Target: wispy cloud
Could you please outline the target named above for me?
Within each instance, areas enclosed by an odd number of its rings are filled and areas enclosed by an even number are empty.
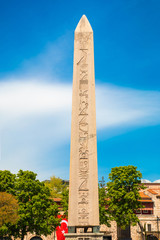
[[[66,155],[62,160],[62,165],[57,167],[57,158],[52,159],[52,155],[56,156],[58,151],[66,144],[69,144],[70,138],[71,112],[71,104],[72,88],[71,84],[59,84],[51,82],[39,81],[36,79],[24,79],[20,82],[13,78],[12,81],[0,81],[0,105],[1,153],[1,169],[10,169],[16,173],[20,168],[25,169],[30,169],[38,172],[40,177],[44,179],[52,172],[50,164],[55,167],[54,169],[59,176],[65,172],[62,166],[66,164]],[[105,129],[109,131],[113,130],[115,135],[114,127],[117,129],[122,127],[128,130],[128,128],[150,125],[160,123],[160,92],[134,90],[110,85],[96,85],[97,129]],[[68,175],[66,170],[66,179]],[[67,157],[69,159],[69,152]]]
[[[1,128],[13,123],[22,119],[23,118],[29,118],[33,119],[38,117],[45,117],[48,115],[62,116],[66,115],[71,116],[71,108],[72,84],[64,84],[38,81],[37,79],[19,81],[11,79],[13,81],[0,82],[0,108],[1,118],[0,120]],[[97,128],[107,128],[111,126],[118,126],[125,125],[132,126],[136,125],[157,124],[160,120],[160,92],[152,91],[146,91],[124,88],[105,84],[107,85],[100,85],[96,86],[97,114]]]
[[[155,124],[160,123],[160,113],[159,115],[160,107],[160,92],[152,91],[146,91],[138,90],[109,85],[105,85],[101,86],[97,86],[97,123],[99,128],[110,127],[127,126],[125,127],[151,125]]]
[[[10,76],[18,78],[21,82],[26,77],[30,79],[33,79],[38,77],[38,80],[44,79],[48,81],[54,79],[54,82],[58,82],[60,80],[62,81],[63,77],[61,76],[65,76],[64,82],[65,80],[66,82],[66,76],[69,71],[72,74],[73,50],[73,46],[74,45],[70,44],[73,40],[73,33],[69,31],[67,31],[64,35],[57,39],[53,42],[49,42],[45,45],[43,50],[36,56],[34,56],[30,59],[24,59],[19,68],[15,71],[10,74],[12,75]],[[58,78],[61,77],[60,79]]]
[[[35,80],[24,80],[20,82],[12,79],[12,81],[2,82],[0,84],[0,107],[1,117],[0,122],[5,125],[8,121],[12,122],[16,117],[17,121],[19,118],[31,116],[31,117],[39,115],[62,113],[68,111],[71,107],[71,86],[63,84],[54,84],[43,82],[39,82]],[[10,118],[12,115],[12,119]]]

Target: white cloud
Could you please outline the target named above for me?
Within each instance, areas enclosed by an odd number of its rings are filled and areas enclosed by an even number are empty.
[[[14,118],[18,119],[24,117],[41,115],[59,113],[63,113],[63,111],[68,111],[71,107],[71,87],[67,85],[54,84],[42,82],[34,81],[35,80],[29,81],[20,81],[10,81],[0,83],[0,109],[1,117],[0,122],[2,125],[2,119],[4,124],[9,121],[12,122]]]
[[[53,84],[55,83],[33,80],[13,81],[13,78],[12,81],[2,82],[0,84],[0,111],[1,115],[0,124],[2,128],[9,124],[13,124],[13,120],[17,121],[17,122],[23,118],[29,118],[33,120],[39,118],[39,116],[46,117],[49,115],[54,115],[59,122],[59,116],[63,117],[65,115],[71,115],[71,108],[72,86],[68,84]],[[97,114],[97,128],[106,128],[111,126],[130,125],[138,125],[155,124],[160,121],[160,116],[159,112],[160,108],[160,92],[150,91],[145,91],[125,88],[109,85],[100,85],[96,86]]]
[[[160,122],[160,92],[152,91],[146,91],[126,88],[109,85],[105,85],[101,86],[97,86],[97,124],[99,128],[119,127],[124,126],[124,127],[152,125]]]
[[[67,72],[69,68],[71,72],[72,70],[72,66],[73,58],[72,60],[73,52],[73,46],[71,43],[73,40],[73,32],[67,31],[64,35],[57,39],[53,42],[47,42],[43,50],[36,56],[30,59],[24,59],[24,60],[21,65],[20,69],[16,70],[18,71],[12,74],[17,77],[26,76],[30,78],[35,77],[36,79],[38,75],[38,80],[42,79],[41,78],[50,80],[51,78],[52,80],[54,75],[54,81],[59,81],[59,77],[58,76],[65,72],[65,81],[66,79],[66,72]]]
[[[9,168],[12,172],[17,172],[20,168],[25,169],[29,169],[39,173],[39,177],[43,179],[47,178],[53,174],[67,178],[68,176],[68,168],[65,172],[64,166],[69,166],[69,150],[67,150],[67,157],[63,152],[63,148],[67,143],[69,146],[70,136],[71,114],[71,106],[72,86],[68,84],[55,84],[52,82],[38,81],[38,79],[27,79],[20,81],[12,79],[12,81],[0,81],[0,128],[1,150],[1,169],[5,169]],[[160,123],[160,92],[144,91],[130,89],[108,85],[96,85],[97,115],[97,128],[109,131],[114,130],[114,135],[116,134],[114,129],[123,128],[128,130],[128,128],[150,125]],[[62,161],[59,167],[59,161]]]

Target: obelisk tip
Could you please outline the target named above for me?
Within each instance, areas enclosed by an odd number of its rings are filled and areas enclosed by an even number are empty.
[[[93,32],[92,28],[86,16],[84,15],[83,15],[80,20],[75,30],[75,32]]]

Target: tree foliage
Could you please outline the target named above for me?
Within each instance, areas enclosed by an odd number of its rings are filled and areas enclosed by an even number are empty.
[[[69,202],[68,204],[69,200],[69,190],[67,187],[63,189],[62,194],[61,202],[63,211],[64,213],[62,214],[66,217],[68,217],[68,206]]]
[[[50,179],[50,181],[45,182],[45,185],[50,189],[51,195],[54,198],[61,198],[61,203],[62,209],[64,213],[62,214],[66,217],[68,217],[68,209],[69,193],[69,188],[67,184],[61,179],[54,176],[53,175]]]
[[[66,184],[63,183],[63,180],[54,176],[53,175],[50,179],[50,181],[45,182],[45,186],[46,186],[50,189],[51,195],[54,198],[60,198],[62,197],[62,193],[66,188]]]
[[[58,212],[58,208],[57,206],[50,197],[49,189],[45,187],[43,183],[36,179],[36,174],[30,171],[24,171],[20,170],[17,175],[15,186],[15,190],[16,194],[19,204],[19,217],[20,217],[15,229],[17,234],[17,237],[21,237],[22,240],[28,231],[32,233],[34,232],[39,235],[43,234],[44,235],[50,234],[55,228],[59,224],[59,220],[57,218]]]
[[[109,177],[110,181],[107,184],[107,188],[108,208],[109,212],[112,217],[112,219],[116,221],[118,226],[119,226],[123,229],[130,225],[136,225],[136,223],[140,221],[139,220],[135,213],[135,209],[136,210],[143,207],[140,201],[139,202],[140,197],[139,192],[140,189],[144,188],[141,183],[142,174],[138,170],[137,172],[137,167],[131,166],[126,166],[122,167],[118,167],[112,168],[110,175],[109,173]]]
[[[18,214],[19,217],[16,223],[9,226],[9,230],[14,237],[20,237],[22,240],[28,231],[29,232],[41,235],[41,234],[46,235],[51,234],[58,224],[60,220],[57,218],[58,212],[58,206],[54,202],[51,197],[49,189],[43,183],[36,179],[36,174],[30,171],[24,171],[20,170],[14,178],[14,183],[12,183],[12,188],[9,180],[5,181],[4,177],[8,179],[13,180],[11,172],[4,173],[0,172],[0,179],[5,182],[4,186],[4,190],[13,192],[17,200],[19,205]]]
[[[18,219],[18,202],[13,195],[10,194],[5,192],[0,192],[0,227],[5,224],[8,223],[15,223]]]
[[[100,224],[104,224],[110,227],[108,210],[107,209],[107,204],[106,189],[106,184],[104,178],[103,176],[101,181],[99,181],[99,212]]]
[[[5,171],[0,170],[0,192],[7,192],[12,194],[14,191],[14,187],[16,175],[11,173],[11,172],[7,170],[3,170]]]
[[[18,202],[13,195],[10,194],[5,192],[0,192],[0,236],[7,236],[5,235],[9,234],[9,225],[14,224],[15,224],[18,219]]]

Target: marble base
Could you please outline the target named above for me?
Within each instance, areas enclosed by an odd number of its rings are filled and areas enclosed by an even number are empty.
[[[65,240],[103,240],[104,233],[68,233],[64,234],[65,238]]]

